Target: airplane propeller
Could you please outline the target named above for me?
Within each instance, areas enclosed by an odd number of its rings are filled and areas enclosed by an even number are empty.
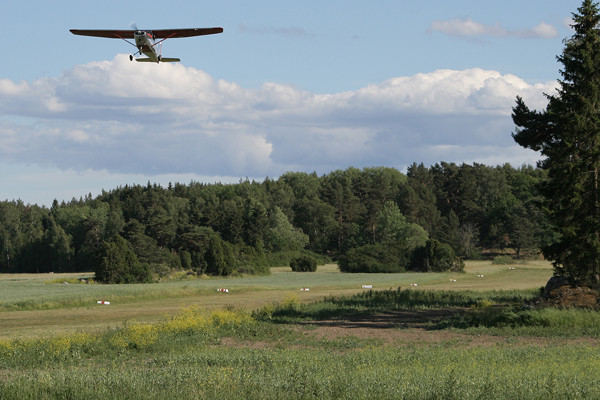
[[[138,29],[136,22],[134,21],[129,24],[130,28],[131,28],[136,31],[139,31],[139,27]]]

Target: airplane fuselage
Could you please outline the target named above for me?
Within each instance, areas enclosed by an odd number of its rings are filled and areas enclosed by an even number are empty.
[[[151,33],[143,31],[136,31],[134,34],[135,43],[140,53],[145,55],[153,62],[159,62],[161,57],[159,53],[156,51],[155,46],[154,40]]]

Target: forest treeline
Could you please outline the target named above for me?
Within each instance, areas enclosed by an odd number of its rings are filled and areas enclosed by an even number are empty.
[[[305,254],[320,255],[343,261],[356,252],[381,253],[391,243],[400,243],[398,252],[408,252],[432,243],[449,247],[461,258],[479,258],[483,248],[513,249],[519,257],[526,250],[538,249],[552,239],[547,221],[540,208],[538,185],[545,178],[544,171],[528,166],[517,168],[507,165],[493,167],[477,164],[440,163],[430,167],[414,164],[404,173],[392,168],[382,167],[338,170],[319,177],[316,173],[288,172],[275,180],[267,178],[262,182],[243,180],[236,184],[170,183],[167,188],[154,184],[126,186],[62,203],[55,201],[50,208],[25,204],[21,201],[0,202],[0,273],[97,271],[98,265],[106,260],[106,249],[126,245],[145,267],[160,274],[176,268],[214,275],[228,275],[234,273],[268,273],[268,265],[288,263],[291,255]],[[409,263],[409,253],[402,256]]]

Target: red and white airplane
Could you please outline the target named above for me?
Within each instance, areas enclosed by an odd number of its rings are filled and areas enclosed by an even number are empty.
[[[216,34],[224,32],[222,27],[205,28],[161,29],[155,30],[140,30],[132,23],[132,30],[99,30],[77,29],[71,29],[70,32],[76,35],[121,39],[137,48],[139,51],[129,57],[131,61],[135,60],[139,62],[179,62],[180,58],[170,58],[162,57],[162,42],[167,39],[198,36]],[[137,55],[144,54],[148,58],[133,58]],[[126,39],[135,39],[135,44],[131,42]],[[163,39],[158,41],[155,39]]]

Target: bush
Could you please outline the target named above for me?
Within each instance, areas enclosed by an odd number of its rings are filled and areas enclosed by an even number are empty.
[[[454,252],[451,246],[450,246],[433,239],[427,241],[426,245],[418,248],[414,251],[411,263],[411,270],[426,272],[461,271],[464,269],[464,263]]]
[[[497,256],[493,258],[492,263],[494,265],[505,265],[514,264],[515,262],[511,256],[505,255],[503,256]]]
[[[339,264],[339,268],[342,272],[363,273],[390,273],[405,272],[406,258],[402,257],[399,249],[395,248],[391,245],[385,245],[377,243],[362,246],[357,248],[350,249],[344,256],[340,257]]]
[[[265,253],[261,242],[260,241],[254,246],[239,245],[234,248],[239,264],[237,272],[241,274],[245,273],[255,275],[270,275],[270,269],[267,262]]]
[[[317,261],[313,258],[309,256],[305,255],[301,255],[301,256],[293,258],[290,262],[290,266],[293,272],[315,272],[317,269]]]
[[[95,279],[100,282],[105,283],[146,283],[151,282],[152,277],[148,264],[143,264],[139,262],[129,242],[118,234],[112,241],[104,243],[101,260],[95,271]]]
[[[333,262],[328,256],[319,254],[305,249],[300,250],[291,251],[275,252],[270,252],[265,254],[266,259],[268,267],[276,267],[289,266],[292,259],[302,256],[307,256],[312,258],[317,261],[317,265],[322,265],[327,264]]]

